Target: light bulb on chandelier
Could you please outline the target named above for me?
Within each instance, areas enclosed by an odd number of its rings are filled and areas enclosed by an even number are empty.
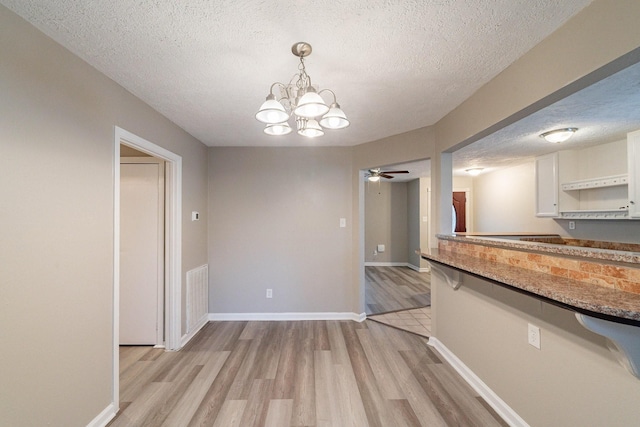
[[[266,124],[264,132],[271,136],[285,135],[293,131],[288,123],[289,117],[294,116],[298,134],[312,138],[324,135],[324,129],[343,129],[351,124],[337,102],[335,93],[329,89],[316,90],[311,84],[311,77],[306,73],[304,58],[312,53],[311,45],[304,42],[298,42],[291,47],[292,53],[300,58],[299,71],[288,84],[276,82],[271,85],[270,92],[266,99],[255,116],[258,121]],[[320,95],[326,92],[333,96],[333,102],[328,106]],[[273,91],[275,87],[279,87],[281,96],[278,100]]]

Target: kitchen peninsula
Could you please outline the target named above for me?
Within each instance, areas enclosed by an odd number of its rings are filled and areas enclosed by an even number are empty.
[[[509,233],[500,235],[494,234],[438,235],[438,249],[420,256],[429,261],[434,271],[442,276],[452,288],[457,289],[463,284],[465,274],[474,276],[575,312],[578,319],[584,327],[611,340],[626,359],[625,365],[634,376],[640,376],[640,349],[637,343],[640,336],[640,245],[625,244],[619,245],[609,242],[573,241],[571,247],[558,235],[536,235]]]
[[[640,325],[640,252],[633,252],[585,246],[572,246],[545,242],[562,240],[560,236],[547,235],[534,237],[524,233],[520,234],[462,235],[438,235],[438,250],[420,255],[426,260],[487,279],[576,311],[618,322]],[[615,244],[609,243],[608,247],[615,248]]]

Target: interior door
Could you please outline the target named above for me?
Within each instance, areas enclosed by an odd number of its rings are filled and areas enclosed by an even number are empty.
[[[156,345],[162,343],[162,302],[164,283],[163,247],[164,223],[163,217],[164,207],[164,166],[161,161],[150,158],[145,163],[127,163],[134,160],[122,159],[120,169],[120,309],[120,344],[131,345]]]
[[[454,206],[456,217],[455,215],[456,223],[455,232],[466,232],[466,192],[453,192],[453,208]]]

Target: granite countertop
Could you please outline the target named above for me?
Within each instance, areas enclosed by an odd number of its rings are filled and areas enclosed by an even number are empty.
[[[465,234],[437,235],[437,239],[454,241],[463,243],[478,244],[495,247],[538,252],[552,254],[575,257],[581,257],[616,262],[640,264],[640,252],[635,252],[596,248],[592,247],[573,246],[532,241],[527,241],[514,239],[513,237],[530,237],[534,235],[542,237],[555,235],[551,235],[528,233],[463,233]],[[512,237],[511,239],[504,237]]]
[[[426,260],[454,268],[525,292],[581,313],[613,321],[640,326],[640,294],[631,293],[616,289],[593,285],[583,282],[500,263],[472,257],[465,257],[440,254],[436,249],[429,254],[423,252],[421,256]],[[470,243],[468,237],[445,236],[438,236],[442,239],[464,239],[459,241]],[[483,239],[483,244],[490,244]],[[517,242],[513,243],[531,243],[529,242]]]

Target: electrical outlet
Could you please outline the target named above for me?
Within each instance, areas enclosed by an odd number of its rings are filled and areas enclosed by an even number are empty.
[[[569,229],[571,230],[575,230],[575,221],[569,221]]]
[[[532,346],[538,349],[542,348],[541,347],[540,330],[540,328],[534,325],[530,324],[528,324],[528,343]]]
[[[273,296],[273,294],[272,289],[266,289],[266,298],[272,298]]]

